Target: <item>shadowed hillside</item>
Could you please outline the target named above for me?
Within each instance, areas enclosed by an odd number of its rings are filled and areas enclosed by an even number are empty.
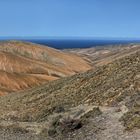
[[[30,43],[17,41],[6,41],[4,42],[0,42],[0,77],[1,75],[0,84],[0,94],[2,95],[13,92],[13,91],[17,91],[33,87],[40,84],[63,77],[73,75],[77,73],[86,71],[90,69],[90,65],[84,60],[78,56],[68,53],[64,53],[58,50],[54,49],[48,47]]]

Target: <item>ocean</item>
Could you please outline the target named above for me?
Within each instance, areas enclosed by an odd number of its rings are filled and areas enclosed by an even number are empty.
[[[66,39],[68,40],[64,39],[45,39],[37,40],[39,39],[36,39],[32,40],[26,40],[34,43],[36,43],[49,46],[57,49],[65,49],[80,48],[85,48],[94,47],[103,46],[110,45],[121,44],[136,43],[140,43],[140,41],[138,40],[95,40],[79,39]]]
[[[103,46],[110,45],[121,44],[136,43],[140,43],[140,40],[123,40],[115,39],[117,40],[113,39],[115,40],[109,39],[18,39],[20,38],[16,39],[17,38],[12,39],[8,38],[10,39],[0,39],[1,40],[17,40],[26,41],[39,44],[46,45],[50,47],[52,47],[58,49],[64,49],[81,48],[85,48],[94,47]]]

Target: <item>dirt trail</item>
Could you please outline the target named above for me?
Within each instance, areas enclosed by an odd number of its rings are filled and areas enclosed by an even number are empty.
[[[102,107],[101,109],[103,113],[102,116],[103,124],[105,128],[99,135],[98,137],[97,135],[97,140],[140,140],[140,130],[136,130],[132,132],[125,131],[124,129],[125,129],[119,120],[123,114],[127,111],[127,108],[125,106],[121,106],[120,109],[119,113],[117,107]]]

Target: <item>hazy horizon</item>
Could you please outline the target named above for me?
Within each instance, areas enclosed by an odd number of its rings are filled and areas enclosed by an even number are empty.
[[[69,40],[73,39],[71,40],[76,40],[80,39],[81,41],[81,39],[90,40],[140,40],[140,38],[136,38],[122,37],[93,37],[79,36],[23,36],[25,37],[21,36],[0,36],[0,40],[3,39],[12,39],[10,40],[16,39],[14,40],[19,39],[53,39],[60,40],[58,39],[63,40]]]

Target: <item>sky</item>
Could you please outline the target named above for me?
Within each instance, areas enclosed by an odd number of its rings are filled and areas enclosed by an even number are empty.
[[[0,37],[10,37],[14,36],[19,37],[94,37],[99,37],[106,38],[110,37],[115,38],[140,38],[140,0],[0,0]]]

